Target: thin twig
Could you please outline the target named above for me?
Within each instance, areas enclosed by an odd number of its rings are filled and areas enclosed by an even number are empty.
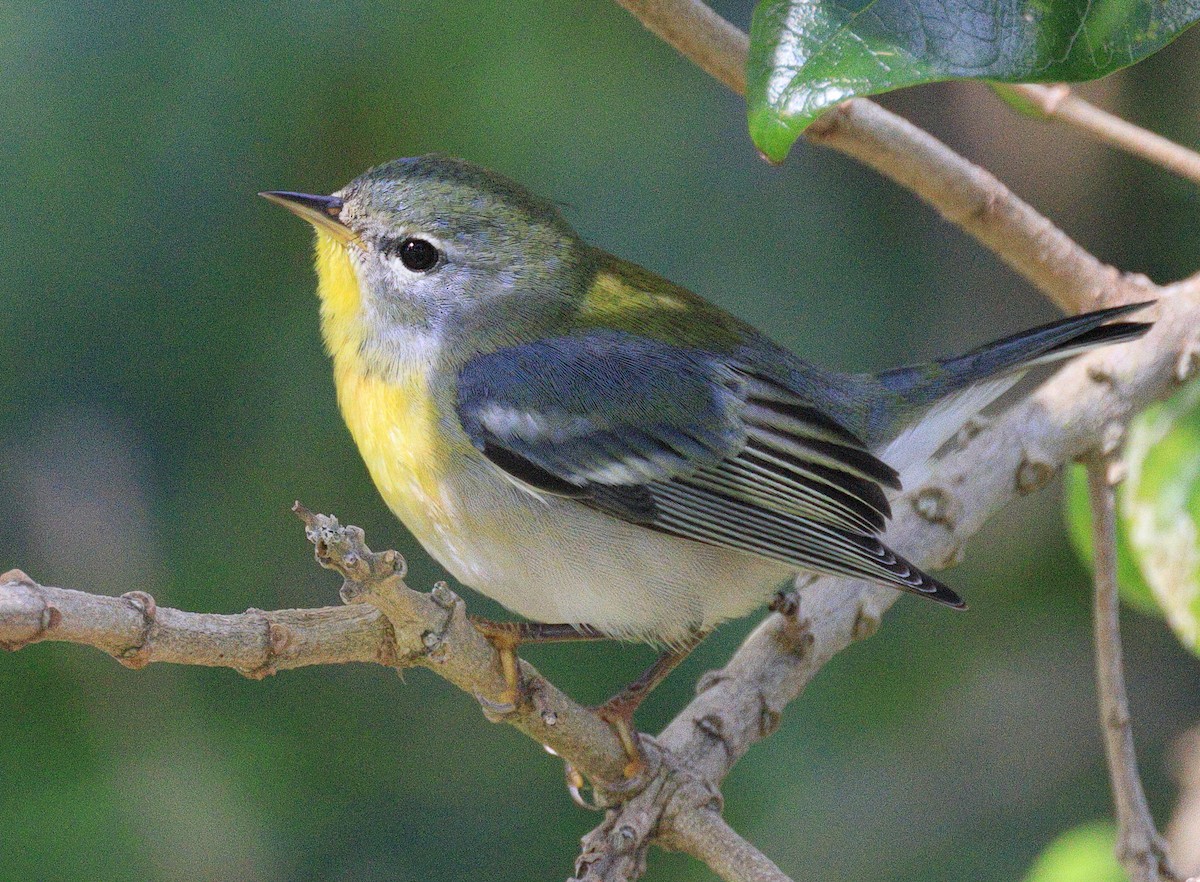
[[[1094,613],[1094,634],[1100,718],[1113,793],[1118,826],[1117,856],[1134,882],[1158,882],[1177,878],[1167,858],[1165,843],[1155,827],[1138,772],[1124,672],[1119,625],[1115,520],[1115,491],[1110,477],[1114,461],[1097,453],[1087,459],[1088,486],[1092,518],[1095,582]]]
[[[1096,259],[1065,233],[1017,197],[994,176],[959,155],[927,133],[867,99],[853,99],[834,108],[811,125],[805,134],[812,142],[842,151],[909,189],[978,240],[1064,310],[1076,313],[1103,303],[1128,302],[1145,295],[1143,277],[1124,274]],[[738,94],[745,94],[745,67],[748,55],[748,36],[698,0],[617,0],[653,32]]]
[[[991,173],[960,156],[935,137],[871,101],[858,99],[841,104],[809,126],[808,139],[848,154],[915,193],[938,210],[945,217],[981,242],[1067,313],[1094,309],[1101,303],[1127,302],[1144,296],[1150,284],[1144,277],[1124,274],[1091,255],[1063,231],[1020,198]]]
[[[686,0],[616,0],[619,4],[635,16],[652,32],[715,79],[730,88],[735,94],[744,96],[746,91],[746,63],[749,41],[747,35],[703,3]]]
[[[1074,127],[1092,139],[1130,153],[1195,183],[1200,184],[1200,154],[1195,151],[1101,109],[1076,95],[1066,85],[998,84],[993,87],[997,92],[1009,94],[1033,107],[1041,117]]]
[[[638,782],[626,780],[624,772],[628,760],[617,734],[593,711],[580,705],[544,678],[530,663],[518,659],[518,673],[526,695],[513,706],[502,709],[496,700],[508,689],[499,654],[468,619],[464,602],[442,582],[431,593],[415,592],[402,581],[407,567],[396,551],[372,552],[360,527],[341,526],[336,518],[312,513],[298,503],[293,508],[304,523],[318,563],[341,574],[345,580],[339,594],[346,603],[366,603],[378,609],[391,624],[395,639],[397,664],[423,665],[478,700],[491,721],[508,723],[563,758],[591,780],[603,798],[613,799]],[[652,751],[647,754],[649,769],[654,770],[657,756]]]

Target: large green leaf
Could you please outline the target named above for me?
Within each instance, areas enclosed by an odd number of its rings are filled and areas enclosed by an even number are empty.
[[[1127,882],[1128,878],[1115,857],[1115,828],[1107,822],[1096,822],[1070,830],[1059,837],[1045,849],[1035,862],[1024,882]]]
[[[1168,401],[1147,410],[1131,424],[1125,455],[1128,474],[1118,493],[1118,559],[1122,598],[1139,608],[1156,610],[1164,616],[1177,636],[1191,650],[1200,654],[1200,382],[1193,382]],[[1068,480],[1067,516],[1073,538],[1085,559],[1091,561],[1090,522],[1085,477],[1078,466]]]
[[[1192,650],[1200,653],[1200,383],[1192,383],[1170,400],[1147,411],[1132,424],[1126,454],[1129,471],[1120,499],[1119,514],[1138,566],[1176,635]]]
[[[760,0],[753,15],[748,73],[749,129],[756,145],[770,160],[781,161],[804,128],[833,104],[855,96],[880,93],[915,84],[963,78],[1010,82],[1067,82],[1094,79],[1134,63],[1163,47],[1200,17],[1200,0],[784,0]]]

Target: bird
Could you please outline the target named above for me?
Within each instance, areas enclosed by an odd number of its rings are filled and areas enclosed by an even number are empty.
[[[492,707],[511,711],[523,697],[514,653],[520,644],[573,639],[647,641],[662,651],[651,669],[599,707],[635,762],[639,754],[631,720],[642,699],[714,628],[766,604],[799,573],[833,574],[885,585],[956,608],[966,607],[960,595],[884,544],[893,497],[969,420],[1036,366],[1143,336],[1148,322],[1114,321],[1149,304],[1128,304],[1066,318],[951,357],[875,373],[844,373],[807,362],[700,295],[584,241],[556,206],[508,178],[465,160],[434,154],[392,160],[367,171],[330,196],[273,190],[259,194],[313,225],[321,325],[342,415],[383,500],[425,549],[459,581],[525,618],[523,622],[474,621],[499,650],[507,687]]]

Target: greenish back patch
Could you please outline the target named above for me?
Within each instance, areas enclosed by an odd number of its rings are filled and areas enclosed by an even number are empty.
[[[713,352],[732,352],[755,332],[747,326],[695,294],[635,264],[607,256],[598,265],[581,302],[575,324],[578,330],[612,329],[677,345],[695,346]]]

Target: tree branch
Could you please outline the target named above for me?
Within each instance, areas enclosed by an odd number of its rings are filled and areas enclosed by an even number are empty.
[[[994,84],[992,88],[1003,96],[1011,96],[1020,103],[1029,106],[1042,118],[1066,124],[1095,140],[1144,159],[1192,182],[1200,184],[1200,153],[1183,146],[1101,109],[1074,94],[1067,85],[1007,84]]]
[[[1141,298],[1150,284],[1143,276],[1124,274],[1095,258],[1048,219],[1038,213],[989,172],[963,158],[933,136],[871,101],[856,99],[839,105],[813,123],[805,134],[815,143],[832,147],[855,158],[908,189],[936,208],[943,216],[979,241],[1066,312],[1082,312],[1104,303],[1113,304]]]
[[[257,680],[284,669],[307,665],[370,661],[398,668],[425,666],[479,700],[495,720],[507,722],[565,758],[597,785],[604,797],[615,800],[631,785],[623,778],[627,756],[612,729],[593,712],[581,706],[546,681],[530,663],[519,662],[529,700],[507,714],[497,717],[489,700],[506,688],[496,650],[467,620],[464,603],[443,583],[429,593],[413,592],[403,581],[405,563],[395,551],[372,553],[358,527],[341,527],[335,518],[316,515],[297,505],[319,563],[344,575],[341,597],[349,607],[273,611],[250,610],[240,615],[195,614],[158,606],[150,595],[136,590],[116,598],[39,585],[22,571],[12,569],[0,576],[0,648],[12,651],[42,641],[63,641],[95,646],[131,669],[157,662],[229,667]],[[657,768],[657,752],[648,751],[651,772]]]
[[[1165,843],[1155,827],[1138,771],[1124,672],[1119,625],[1115,520],[1114,459],[1096,452],[1087,459],[1088,486],[1092,518],[1092,540],[1094,552],[1094,635],[1100,718],[1118,822],[1117,856],[1134,882],[1158,882],[1178,879],[1168,860]]]
[[[719,876],[728,882],[792,882],[789,878],[771,861],[730,827],[717,810],[712,808],[699,808],[683,814],[671,824],[671,837],[663,842],[664,847],[689,853],[705,863]]]
[[[746,91],[746,61],[748,54],[748,36],[702,2],[691,0],[616,0],[619,4],[641,21],[649,30],[715,79],[728,87],[737,95],[744,96]]]
[[[867,99],[853,99],[835,107],[807,128],[806,136],[813,142],[848,154],[915,193],[949,220],[980,241],[1064,310],[1076,313],[1103,303],[1114,304],[1145,296],[1138,290],[1149,284],[1142,276],[1124,274],[1098,260],[1007,188],[993,175],[963,158],[929,134]],[[699,0],[617,0],[653,32],[738,94],[745,94],[745,66],[748,54],[748,35],[720,17]],[[703,26],[691,28],[699,20]]]
[[[16,650],[36,642],[59,641],[88,645],[104,651],[126,667],[140,669],[153,661],[230,668],[252,679],[260,679],[278,671],[311,665],[356,662],[395,663],[394,645],[388,621],[374,609],[361,607],[335,607],[265,612],[256,608],[239,615],[199,614],[158,606],[149,594],[135,590],[116,598],[39,585],[19,569],[0,574],[0,649]]]

